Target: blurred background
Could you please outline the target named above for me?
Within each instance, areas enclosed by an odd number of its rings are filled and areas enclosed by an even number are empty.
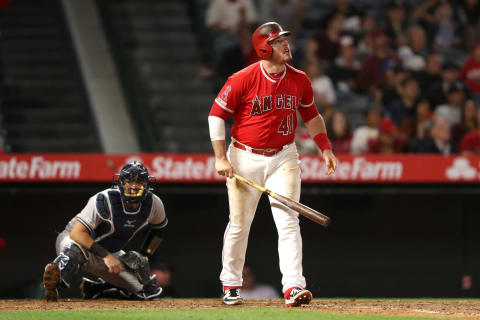
[[[330,180],[321,175],[320,155],[300,122],[296,138],[303,165],[302,202],[332,217],[333,224],[326,229],[302,217],[301,224],[304,243],[304,271],[308,287],[316,297],[476,297],[480,295],[480,217],[478,208],[480,161],[480,0],[469,0],[65,0],[0,0],[0,298],[42,298],[41,277],[45,265],[55,258],[54,240],[69,220],[83,208],[89,197],[111,185],[111,176],[132,156],[144,160],[158,180],[154,191],[164,201],[169,221],[166,237],[151,266],[168,272],[175,297],[220,297],[221,244],[228,219],[228,206],[224,181],[214,174],[207,119],[213,100],[228,76],[257,60],[250,41],[251,32],[263,22],[276,21],[292,32],[293,66],[306,72],[312,81],[316,103],[327,124],[329,137],[340,162],[338,173]],[[250,235],[247,262],[258,281],[281,293],[276,231],[266,197],[261,199]],[[62,291],[62,297],[79,297],[78,288]],[[139,245],[141,234],[130,244],[132,249]]]

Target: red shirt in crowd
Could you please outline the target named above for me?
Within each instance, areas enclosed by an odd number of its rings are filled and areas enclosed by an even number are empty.
[[[293,142],[297,125],[296,111],[298,110],[304,122],[307,122],[319,114],[313,98],[313,92],[309,78],[305,73],[286,64],[285,70],[281,73],[276,75],[270,75],[264,69],[261,60],[241,70],[230,77],[221,90],[211,108],[210,115],[226,119],[233,114],[234,122],[232,129],[232,138],[250,147],[259,149],[278,148]]]
[[[475,130],[465,135],[462,140],[460,146],[461,152],[470,152],[473,154],[480,154],[480,134],[479,130]]]
[[[461,70],[459,75],[460,79],[466,83],[472,93],[476,94],[480,93],[480,63],[475,61],[470,56],[465,62]]]

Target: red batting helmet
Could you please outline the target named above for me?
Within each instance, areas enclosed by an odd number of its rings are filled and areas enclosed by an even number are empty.
[[[292,33],[289,31],[283,31],[282,27],[278,23],[274,22],[269,22],[264,24],[263,24],[256,29],[252,36],[252,42],[256,52],[258,56],[262,59],[269,59],[273,53],[273,49],[269,43],[270,42],[283,35],[289,35]]]

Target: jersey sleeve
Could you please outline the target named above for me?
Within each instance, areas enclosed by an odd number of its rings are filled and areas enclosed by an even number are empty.
[[[218,95],[215,99],[213,104],[211,108],[209,116],[215,116],[221,118],[225,120],[234,113],[241,101],[241,84],[236,76],[231,76],[220,91]]]
[[[101,220],[98,215],[96,209],[96,201],[97,195],[93,196],[89,200],[87,204],[77,216],[77,221],[84,225],[91,233],[96,228],[101,221]]]
[[[152,211],[148,219],[148,222],[151,228],[156,229],[161,229],[165,227],[168,223],[168,219],[167,219],[163,203],[159,197],[155,195],[153,195]]]
[[[313,91],[310,79],[305,75],[303,83],[303,94],[301,100],[299,104],[298,110],[302,119],[306,123],[312,119],[319,114],[318,110],[314,101]]]

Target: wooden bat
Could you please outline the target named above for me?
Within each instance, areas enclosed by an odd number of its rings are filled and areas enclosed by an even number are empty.
[[[259,185],[254,182],[247,179],[239,175],[234,173],[234,177],[238,180],[264,193],[266,193],[271,197],[275,199],[283,204],[288,207],[296,211],[307,218],[313,221],[318,223],[326,228],[330,223],[331,219],[327,216],[309,207],[291,199],[276,193]]]

